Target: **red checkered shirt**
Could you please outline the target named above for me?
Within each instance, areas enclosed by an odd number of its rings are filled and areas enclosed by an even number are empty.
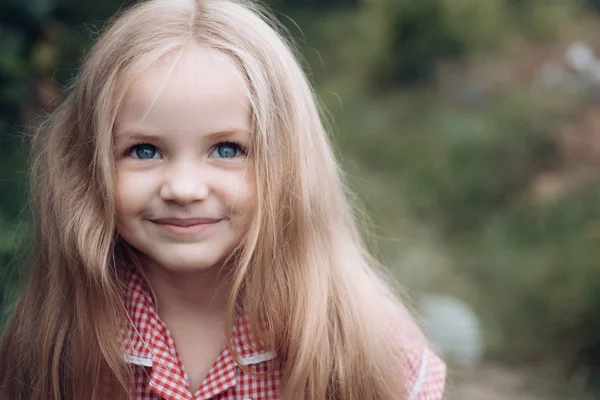
[[[122,347],[126,362],[133,364],[134,378],[132,393],[135,400],[226,400],[277,399],[281,383],[280,372],[273,353],[254,350],[252,344],[248,321],[243,317],[239,318],[232,334],[232,344],[239,357],[239,362],[244,368],[239,366],[228,348],[223,349],[197,391],[192,394],[189,389],[189,379],[177,352],[174,341],[168,329],[157,314],[151,294],[143,279],[137,273],[131,273],[128,278],[128,289],[126,297],[126,306],[131,319],[131,325],[122,331]],[[393,325],[391,340],[401,342],[401,346],[392,346],[392,350],[397,349],[399,366],[408,395],[408,400],[441,400],[446,372],[445,365],[427,346],[424,340],[413,340],[421,335],[416,327],[408,332],[402,321],[396,321]]]

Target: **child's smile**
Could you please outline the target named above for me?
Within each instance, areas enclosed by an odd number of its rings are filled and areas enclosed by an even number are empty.
[[[118,231],[127,242],[163,268],[180,271],[207,269],[223,261],[233,250],[245,232],[254,209],[251,158],[249,154],[251,123],[250,105],[242,76],[231,62],[199,47],[191,47],[176,61],[164,62],[142,73],[128,91],[119,113],[115,129],[115,152],[117,160],[117,173]]]
[[[191,236],[206,232],[217,225],[220,222],[224,220],[220,218],[160,218],[149,220],[154,224],[168,233],[181,236]]]

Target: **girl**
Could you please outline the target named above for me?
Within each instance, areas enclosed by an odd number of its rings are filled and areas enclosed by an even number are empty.
[[[153,0],[136,5],[115,19],[94,47],[68,96],[37,133],[33,142],[32,177],[36,230],[33,264],[28,282],[4,334],[0,350],[0,399],[7,399],[333,399],[441,399],[446,367],[429,348],[408,313],[378,276],[360,238],[338,169],[306,78],[289,47],[255,5],[231,0]]]

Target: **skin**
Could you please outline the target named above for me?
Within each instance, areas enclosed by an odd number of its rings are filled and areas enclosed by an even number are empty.
[[[195,392],[226,343],[224,335],[225,310],[229,289],[227,281],[223,279],[226,259],[236,247],[247,229],[255,207],[251,156],[247,153],[250,142],[251,120],[250,106],[243,77],[231,62],[201,47],[192,46],[181,54],[142,73],[129,89],[118,115],[114,135],[117,181],[118,233],[143,255],[144,272],[154,293],[159,315],[168,326],[176,344],[178,353],[189,376],[191,392]]]

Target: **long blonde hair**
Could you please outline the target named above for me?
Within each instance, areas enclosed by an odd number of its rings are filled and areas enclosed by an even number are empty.
[[[292,50],[272,18],[253,3],[229,0],[153,0],[133,6],[115,18],[93,48],[66,99],[36,133],[32,147],[31,181],[36,227],[34,258],[30,278],[4,334],[0,350],[0,399],[73,399],[127,398],[131,374],[123,362],[117,338],[124,315],[120,274],[128,263],[115,233],[112,130],[125,91],[141,71],[191,44],[202,45],[231,58],[245,76],[252,108],[254,131],[251,148],[256,174],[257,209],[235,269],[229,307],[229,328],[233,325],[236,304],[242,304],[258,337],[260,325],[267,328],[270,345],[282,363],[282,398],[365,400],[404,398],[399,368],[394,367],[388,340],[388,318],[400,305],[376,271],[377,266],[362,241],[340,171],[321,120],[310,85]]]

